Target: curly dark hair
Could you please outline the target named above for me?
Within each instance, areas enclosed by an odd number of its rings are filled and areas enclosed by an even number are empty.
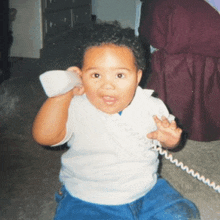
[[[145,68],[146,62],[144,54],[144,50],[141,43],[140,39],[136,36],[135,35],[134,30],[130,28],[122,28],[118,22],[113,22],[115,23],[106,23],[92,24],[89,28],[88,26],[86,37],[84,34],[81,44],[78,48],[77,57],[78,55],[78,65],[81,69],[83,65],[83,60],[85,52],[90,48],[94,46],[100,46],[106,44],[113,44],[119,46],[124,46],[128,48],[132,51],[135,58],[135,64],[138,70],[139,69],[144,70]]]

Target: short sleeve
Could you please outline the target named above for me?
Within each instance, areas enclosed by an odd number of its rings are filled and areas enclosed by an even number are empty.
[[[168,109],[164,103],[161,99],[153,96],[154,92],[154,90],[148,89],[142,89],[139,87],[138,86],[137,91],[140,95],[141,91],[142,91],[144,95],[143,99],[147,100],[145,104],[145,106],[147,110],[151,116],[155,115],[160,118],[163,116],[165,116],[170,122],[174,120],[175,118],[175,116],[171,114],[170,113]],[[143,105],[143,103],[142,103],[139,105]]]
[[[162,116],[165,116],[168,120],[170,122],[174,120],[175,120],[175,116],[169,113],[169,112],[166,106],[162,100],[158,98],[156,98],[158,103],[158,111],[157,116],[161,119]]]

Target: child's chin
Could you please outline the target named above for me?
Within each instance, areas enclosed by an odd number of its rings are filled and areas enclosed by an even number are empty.
[[[111,109],[110,108],[106,109],[98,109],[101,111],[107,114],[112,115],[117,113],[121,111],[116,109]]]

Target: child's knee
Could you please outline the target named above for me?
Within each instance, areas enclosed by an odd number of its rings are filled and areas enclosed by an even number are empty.
[[[160,218],[162,217],[161,215],[158,219],[167,219],[190,220],[198,220],[200,219],[200,215],[198,210],[196,206],[191,202],[187,200],[183,200],[173,205],[166,208],[163,213],[164,213],[165,218]]]

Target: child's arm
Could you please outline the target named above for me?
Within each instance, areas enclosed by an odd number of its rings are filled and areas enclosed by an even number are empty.
[[[72,98],[76,95],[82,95],[84,92],[84,87],[81,85],[77,85],[72,89],[64,94],[48,98],[39,111],[37,115],[33,124],[33,128],[32,131],[35,141],[42,145],[47,145],[49,146],[54,145],[58,143],[63,140],[66,134],[66,125],[68,117],[68,111]],[[81,70],[75,67],[71,67],[67,70],[70,71],[76,71],[77,73]]]
[[[60,142],[65,136],[66,132],[66,125],[68,114],[68,109],[71,101],[73,97],[73,92],[71,91],[61,96],[60,96],[49,98],[48,98],[39,111],[37,115],[33,124],[33,128],[32,131],[35,141],[42,145],[53,145]]]
[[[147,137],[151,139],[155,139],[159,141],[164,148],[168,148],[170,149],[174,148],[178,146],[181,140],[182,129],[178,128],[176,123],[175,121],[169,122],[167,118],[163,116],[161,121],[157,116],[153,116],[154,120],[157,126],[157,130],[148,134],[147,133]]]

